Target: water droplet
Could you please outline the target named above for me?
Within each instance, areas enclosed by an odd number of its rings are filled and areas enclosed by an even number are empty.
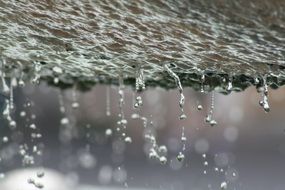
[[[126,143],[132,143],[132,141],[131,137],[126,137],[125,140]]]
[[[62,74],[63,72],[63,71],[60,67],[56,66],[55,65],[52,69],[54,73],[58,74]]]
[[[69,124],[69,119],[65,117],[63,118],[62,118],[60,122],[62,124],[60,125],[65,125]]]
[[[179,152],[179,154],[177,155],[177,159],[180,163],[181,162],[185,159],[185,155],[181,152]]]
[[[37,173],[37,177],[40,178],[44,177],[45,174],[44,171],[40,171],[38,172]]]
[[[111,129],[106,129],[105,134],[107,136],[111,136],[113,132],[112,131]]]
[[[159,147],[159,152],[162,153],[167,153],[167,147],[163,145]]]
[[[5,138],[4,136],[2,140],[5,144],[6,143],[10,140],[9,139],[6,135]]]
[[[165,164],[167,163],[167,158],[165,156],[161,156],[159,159],[160,163],[164,165]]]
[[[227,184],[226,182],[222,182],[220,186],[221,190],[226,190],[228,185]]]
[[[203,109],[203,106],[199,104],[197,107],[197,108],[199,111]]]

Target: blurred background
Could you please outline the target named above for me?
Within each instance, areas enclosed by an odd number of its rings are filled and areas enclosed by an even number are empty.
[[[38,86],[28,85],[14,89],[14,100],[15,110],[11,115],[17,123],[17,127],[11,127],[3,116],[0,121],[1,146],[0,153],[0,187],[6,190],[22,189],[26,186],[34,188],[28,179],[43,180],[44,189],[89,189],[103,188],[116,189],[124,188],[135,189],[173,189],[178,190],[189,189],[193,190],[216,189],[259,190],[284,190],[285,184],[285,127],[284,102],[285,87],[269,91],[269,101],[271,109],[270,113],[265,113],[258,103],[262,98],[253,87],[239,93],[233,92],[229,95],[215,93],[215,100],[213,116],[217,122],[216,126],[212,127],[204,121],[209,111],[211,103],[211,93],[200,93],[188,88],[184,89],[186,120],[180,120],[179,95],[177,88],[169,91],[159,88],[149,88],[141,94],[143,102],[142,108],[138,109],[133,108],[135,94],[130,86],[124,89],[124,101],[123,109],[127,124],[126,134],[131,137],[133,143],[126,143],[121,140],[116,130],[120,117],[118,87],[98,85],[88,92],[80,92],[75,89],[61,90],[42,83]],[[149,142],[146,142],[144,136],[146,132],[141,119],[131,118],[135,112],[146,118],[153,134],[155,134],[157,143],[167,147],[167,163],[163,164],[158,161],[148,158]],[[177,161],[176,156],[182,149],[181,139],[183,125],[185,129],[186,140],[185,160],[181,162]],[[38,171],[45,171],[45,176],[36,177]],[[197,105],[203,105],[202,111],[197,109]],[[106,113],[110,109],[110,115]]]

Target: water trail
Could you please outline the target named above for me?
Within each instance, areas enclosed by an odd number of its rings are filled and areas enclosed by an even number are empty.
[[[260,106],[262,106],[265,112],[269,112],[270,110],[270,108],[268,98],[269,93],[268,92],[267,77],[267,76],[266,74],[263,78],[263,86],[264,84],[263,89],[262,96],[263,100],[259,101]]]
[[[215,92],[213,91],[211,95],[211,105],[210,110],[205,120],[205,121],[211,125],[209,126],[213,126],[212,127],[216,125],[217,125],[217,124],[216,120],[213,119],[214,111],[215,96]]]
[[[133,113],[135,114],[132,114],[132,119],[139,119],[143,122],[144,134],[145,132],[144,138],[146,142],[150,143],[150,147],[148,151],[148,156],[150,159],[154,159],[159,161],[162,164],[166,164],[167,162],[167,153],[168,151],[166,146],[164,145],[158,145],[154,129],[155,131],[154,125],[152,120],[150,120],[143,116],[141,116],[137,113]]]
[[[117,126],[117,131],[120,132],[120,133],[122,137],[126,143],[131,143],[132,141],[131,137],[127,136],[126,137],[127,121],[125,118],[125,116],[123,108],[124,104],[125,104],[124,99],[124,84],[123,77],[121,76],[119,76],[119,88],[118,92],[119,96],[119,112],[118,117],[119,115],[119,121],[116,123],[120,126],[118,128]]]
[[[137,70],[136,68],[136,85],[135,83],[136,91],[136,95],[135,99],[134,108],[138,108],[142,106],[143,104],[142,98],[141,95],[140,95],[143,90],[145,90],[145,86],[144,75],[143,71],[144,72],[143,68],[141,66],[138,66]]]
[[[106,115],[109,116],[111,115],[110,108],[110,86],[107,86],[106,89]]]
[[[203,174],[205,174],[206,176],[207,172],[208,163],[207,159],[207,155],[204,153],[203,155],[202,153],[203,163],[204,169]]]
[[[177,160],[180,162],[182,162],[184,160],[185,156],[184,153],[185,155],[186,145],[186,141],[187,139],[185,135],[185,129],[183,125],[182,130],[181,138],[182,148],[182,152],[181,150],[177,156]]]
[[[186,116],[184,112],[184,108],[185,98],[183,92],[183,88],[180,81],[179,77],[169,68],[167,64],[165,64],[164,67],[165,69],[168,73],[175,81],[179,91],[180,95],[180,99],[179,104],[181,112],[180,119],[185,119],[186,117]]]

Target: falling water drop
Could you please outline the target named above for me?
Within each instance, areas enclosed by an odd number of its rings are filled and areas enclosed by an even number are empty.
[[[128,136],[129,137],[125,137],[125,142],[128,143],[132,143],[132,138]]]
[[[167,147],[165,145],[161,145],[159,148],[159,152],[165,154],[167,153]]]
[[[105,134],[107,136],[111,136],[113,132],[112,131],[111,129],[106,129]]]
[[[225,181],[221,183],[220,188],[222,190],[226,190],[228,185],[227,184]]]
[[[177,159],[180,163],[181,162],[184,160],[185,156],[182,152],[179,152],[178,156],[177,154]]]
[[[165,164],[167,163],[167,158],[165,156],[161,156],[159,159],[160,163],[164,165]]]
[[[200,112],[203,108],[204,107],[200,104],[199,105],[198,103],[197,108]]]
[[[79,106],[78,97],[76,89],[76,84],[72,90],[72,107],[73,109],[77,109]]]
[[[119,76],[119,87],[118,91],[119,97],[119,112],[118,117],[119,115],[119,121],[116,123],[120,126],[117,129],[117,131],[120,131],[122,137],[125,137],[126,135],[125,130],[126,132],[127,124],[127,119],[126,121],[125,116],[123,108],[124,104],[125,104],[124,99],[124,84],[123,77],[121,76]],[[126,138],[125,141],[126,143]]]

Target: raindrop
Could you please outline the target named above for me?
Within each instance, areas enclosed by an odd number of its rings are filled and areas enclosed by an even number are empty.
[[[227,184],[226,182],[222,182],[220,186],[220,189],[222,190],[226,190],[228,185]]]
[[[106,129],[105,134],[107,136],[111,136],[113,132],[112,131],[111,129]]]
[[[6,135],[5,138],[4,136],[2,140],[5,144],[6,143],[10,140],[9,139]]]
[[[161,156],[159,159],[160,163],[164,165],[165,164],[167,163],[167,158],[165,156]]]
[[[179,152],[178,156],[177,154],[177,159],[180,163],[181,162],[184,160],[185,156],[182,152]]]
[[[203,109],[203,106],[199,104],[197,107],[197,108],[199,111]]]
[[[125,137],[125,142],[128,143],[132,143],[132,141],[131,137]]]

